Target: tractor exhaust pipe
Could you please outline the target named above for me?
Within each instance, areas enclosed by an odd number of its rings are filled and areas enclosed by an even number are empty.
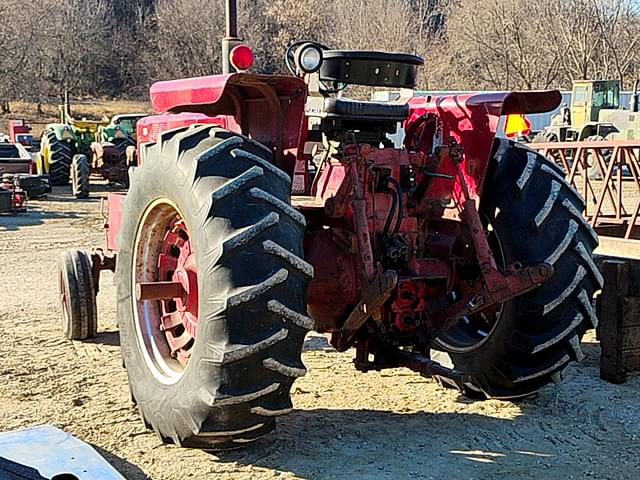
[[[637,112],[639,111],[640,95],[639,91],[640,83],[640,79],[636,79],[634,86],[630,104],[630,108],[632,112]]]
[[[226,13],[225,36],[222,40],[222,66],[223,74],[228,74],[234,71],[230,61],[230,51],[236,46],[241,43],[241,39],[238,38],[237,25],[237,5],[236,0],[226,0]]]

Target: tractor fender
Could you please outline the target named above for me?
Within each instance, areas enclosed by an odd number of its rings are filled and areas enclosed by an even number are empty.
[[[128,146],[125,151],[126,159],[126,163],[127,167],[132,166],[137,166],[137,148],[134,146]]]
[[[618,133],[619,129],[612,123],[608,122],[587,122],[580,130],[578,136],[578,140],[582,141],[591,136],[597,135],[604,138],[611,133]]]
[[[151,103],[155,112],[163,114],[203,114],[209,117],[227,117],[225,127],[248,136],[260,143],[273,149],[276,154],[275,163],[292,175],[292,166],[279,156],[295,155],[299,145],[301,126],[304,119],[304,107],[307,95],[307,86],[302,79],[289,75],[271,75],[240,73],[233,73],[178,80],[158,82],[152,85],[150,92]],[[138,122],[138,142],[155,141],[155,137],[163,129],[162,125],[155,126],[148,117]]]
[[[305,98],[300,95],[306,92],[306,84],[302,79],[288,75],[273,75],[236,73],[157,82],[150,87],[150,96],[152,107],[156,113],[202,112],[211,115],[239,115],[234,99],[246,100],[250,94],[266,97],[268,90],[281,96],[289,96],[296,97],[299,103],[304,104]]]
[[[90,147],[92,154],[91,165],[94,170],[101,167],[103,162],[102,160],[104,153],[104,149],[102,144],[98,142],[92,142]]]
[[[482,192],[486,174],[500,118],[504,115],[541,113],[551,111],[558,107],[562,99],[560,92],[556,90],[546,91],[470,93],[437,95],[411,98],[409,102],[410,112],[404,124],[405,131],[422,136],[414,124],[425,121],[428,116],[439,119],[435,139],[436,144],[420,142],[418,138],[405,137],[405,145],[412,145],[427,153],[432,153],[434,147],[454,142],[462,147],[463,156],[461,170],[471,198],[480,199]],[[446,199],[453,196],[460,198],[464,189],[457,177],[452,189],[451,180],[435,178],[430,184],[427,195],[432,198]],[[456,176],[456,165],[450,159],[442,164],[439,172]]]

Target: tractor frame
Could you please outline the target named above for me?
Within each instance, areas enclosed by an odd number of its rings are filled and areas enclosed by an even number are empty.
[[[402,170],[418,165],[430,170],[415,183],[428,183],[421,208],[432,221],[442,220],[445,210],[442,206],[454,200],[464,207],[460,213],[447,212],[448,220],[456,221],[457,230],[476,246],[487,288],[471,293],[446,308],[432,307],[427,311],[433,323],[427,334],[431,340],[460,318],[493,304],[503,302],[537,287],[553,274],[553,267],[545,262],[523,269],[514,264],[505,272],[497,267],[478,212],[493,142],[500,118],[505,115],[539,113],[553,110],[561,101],[560,92],[508,92],[417,97],[409,101],[410,113],[404,124],[406,149],[378,149],[365,145],[345,151],[344,163],[325,170],[322,176],[313,181],[308,167],[311,160],[308,119],[304,112],[307,84],[291,76],[233,73],[199,78],[162,82],[151,86],[152,105],[157,114],[138,121],[138,159],[145,162],[145,146],[158,141],[161,132],[197,124],[215,124],[253,138],[273,151],[275,164],[293,178],[292,206],[304,214],[310,224],[340,219],[358,226],[354,240],[358,258],[352,272],[364,267],[364,277],[350,277],[348,297],[354,306],[350,312],[328,313],[322,306],[333,301],[322,291],[316,296],[310,292],[310,310],[316,305],[316,330],[332,335],[332,343],[340,352],[354,346],[356,334],[368,318],[366,305],[380,305],[390,298],[392,289],[411,290],[417,288],[414,279],[403,279],[376,270],[369,232],[383,229],[379,220],[373,228],[371,214],[362,200],[354,200],[355,207],[349,206],[351,191],[365,192],[361,171],[365,165],[376,165],[400,177]],[[368,361],[370,345],[360,341],[355,365],[362,370],[404,366],[429,375],[441,374],[463,387],[464,375],[418,355],[397,351],[393,360]],[[93,276],[97,286],[101,270],[115,271],[119,229],[122,222],[124,192],[108,193],[106,209],[106,248],[93,251]],[[414,267],[420,279],[442,278],[449,285],[453,274],[446,261],[431,260]],[[417,225],[407,219],[401,222],[400,234],[416,235]],[[388,193],[376,194],[375,202],[381,208],[389,207]],[[443,250],[451,249],[448,236],[436,248]],[[331,250],[313,253],[323,257]],[[367,293],[357,299],[359,290]]]

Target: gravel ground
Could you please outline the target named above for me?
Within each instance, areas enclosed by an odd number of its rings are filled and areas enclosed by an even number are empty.
[[[115,311],[115,291],[110,273],[103,275],[99,297],[99,336],[90,342],[72,342],[62,338],[57,300],[56,255],[67,248],[101,246],[103,239],[99,192],[87,201],[72,200],[63,188],[43,202],[32,202],[29,214],[16,217],[0,217],[0,257],[2,261],[0,317],[3,335],[0,347],[0,431],[51,423],[94,445],[127,479],[267,479],[274,478],[335,479],[419,478],[487,479],[498,478],[583,479],[640,479],[640,378],[632,375],[625,385],[610,385],[598,379],[599,346],[589,331],[583,346],[587,358],[580,364],[568,368],[564,383],[546,387],[536,397],[517,403],[498,401],[472,401],[454,391],[441,388],[435,382],[403,369],[364,374],[353,369],[351,352],[341,354],[327,348],[324,337],[310,335],[303,358],[310,372],[293,386],[294,412],[280,420],[278,431],[249,448],[220,455],[161,445],[153,434],[146,431],[130,401],[125,370],[121,367]]]

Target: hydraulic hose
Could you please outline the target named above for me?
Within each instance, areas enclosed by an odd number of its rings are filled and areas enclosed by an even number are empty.
[[[397,197],[398,210],[398,214],[396,218],[396,221],[393,233],[396,234],[399,232],[402,220],[404,213],[404,206],[402,197],[403,193],[402,187],[399,181],[392,177],[388,177],[388,182],[394,185],[395,189],[395,193]],[[390,221],[389,217],[387,220]]]

